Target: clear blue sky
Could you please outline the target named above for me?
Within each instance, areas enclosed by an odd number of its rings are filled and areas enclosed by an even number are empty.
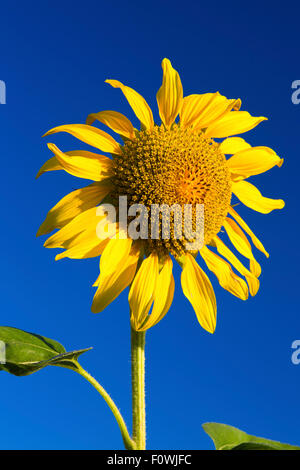
[[[9,2],[1,6],[0,44],[1,48],[0,78],[7,85],[7,105],[0,105],[1,207],[1,324],[14,326],[59,340],[69,349],[93,346],[93,350],[82,357],[82,363],[108,389],[129,422],[130,418],[130,360],[127,291],[100,315],[89,313],[93,292],[91,285],[98,275],[98,260],[54,262],[54,250],[46,250],[35,234],[47,211],[64,195],[80,185],[80,181],[67,174],[48,173],[35,182],[35,173],[50,154],[41,135],[51,127],[62,124],[83,122],[89,113],[107,109],[116,110],[134,118],[120,92],[103,83],[106,78],[116,78],[140,91],[152,107],[156,106],[155,94],[161,83],[161,58],[168,57],[181,75],[185,94],[219,91],[229,97],[242,97],[243,105],[252,115],[267,115],[270,119],[246,136],[251,144],[271,146],[286,160],[284,166],[254,179],[265,196],[285,198],[286,209],[263,216],[245,208],[241,212],[271,254],[269,261],[258,255],[263,268],[260,293],[253,299],[244,303],[221,289],[213,279],[218,302],[218,323],[216,333],[211,335],[202,330],[191,307],[182,294],[178,268],[175,273],[177,289],[173,306],[163,321],[147,334],[147,403],[148,449],[211,449],[213,444],[201,429],[201,423],[208,421],[224,422],[265,437],[300,444],[299,407],[300,366],[291,364],[291,343],[300,337],[299,298],[299,175],[300,167],[299,144],[300,107],[291,103],[291,82],[300,78],[298,51],[300,10],[298,2],[263,2],[133,1],[54,1]],[[106,449],[123,448],[119,431],[106,405],[83,379],[70,371],[52,367],[23,379],[0,373],[0,449]],[[61,135],[53,139],[69,149],[77,147],[74,139]]]

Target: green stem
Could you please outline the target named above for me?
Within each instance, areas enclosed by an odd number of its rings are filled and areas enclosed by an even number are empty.
[[[99,393],[106,402],[113,414],[119,426],[124,443],[126,450],[134,450],[136,447],[135,443],[130,436],[123,418],[120,412],[112,399],[103,387],[85,370],[81,366],[77,361],[76,364],[76,369],[72,369],[77,372],[89,382]]]
[[[135,443],[137,450],[145,450],[146,446],[146,434],[145,411],[145,332],[138,332],[131,328],[131,356],[132,378],[132,402],[133,424],[133,430],[132,437]]]

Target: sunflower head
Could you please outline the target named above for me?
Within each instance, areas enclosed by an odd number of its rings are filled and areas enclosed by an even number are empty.
[[[188,204],[194,206],[198,204],[204,204],[205,231],[204,236],[207,245],[220,230],[229,208],[231,197],[231,179],[224,154],[219,150],[219,146],[206,137],[201,130],[195,131],[191,127],[183,129],[175,123],[171,129],[166,129],[164,125],[154,127],[150,130],[137,132],[135,140],[127,140],[122,149],[122,155],[118,155],[113,158],[114,177],[112,179],[114,186],[114,193],[117,202],[119,196],[127,195],[129,205],[138,204],[144,205],[149,213],[154,204],[172,207],[176,204],[183,208]],[[169,239],[163,239],[161,231],[158,240],[148,239],[146,245],[149,251],[156,251],[162,254],[170,253],[176,257],[184,254],[187,250],[185,237],[177,238],[172,228]],[[151,232],[151,224],[148,231]],[[196,215],[194,210],[194,220]]]
[[[180,77],[167,58],[162,61],[163,75],[162,85],[156,94],[161,123],[155,125],[151,109],[143,97],[133,89],[116,80],[106,80],[109,84],[123,92],[140,123],[140,130],[136,129],[126,117],[116,111],[102,111],[88,116],[86,124],[73,124],[56,127],[47,133],[66,132],[110,156],[83,150],[62,152],[55,144],[47,144],[54,156],[43,165],[38,175],[48,171],[62,169],[74,176],[94,181],[90,184],[67,195],[51,209],[39,230],[38,236],[59,228],[45,243],[47,247],[64,249],[55,259],[100,257],[100,274],[94,285],[97,289],[91,311],[100,312],[128,286],[132,327],[138,331],[146,330],[160,321],[170,308],[173,299],[175,283],[172,273],[172,257],[182,266],[181,285],[184,293],[191,303],[202,327],[210,332],[214,331],[216,323],[216,301],[214,291],[207,275],[196,260],[198,252],[189,248],[193,235],[185,233],[186,207],[190,207],[191,233],[196,233],[199,223],[197,208],[202,205],[203,242],[198,251],[205,267],[215,274],[223,288],[243,300],[257,293],[261,269],[252,252],[248,236],[258,250],[269,256],[262,244],[232,206],[232,194],[251,209],[264,213],[284,207],[284,201],[264,197],[248,178],[266,171],[283,162],[269,147],[253,147],[238,135],[250,130],[267,118],[251,116],[248,112],[240,110],[240,99],[228,99],[219,93],[194,94],[184,97]],[[143,207],[148,216],[155,207],[158,212],[158,230],[154,238],[152,220],[148,217],[145,228],[147,236],[139,239],[129,236],[126,228],[133,219],[131,212],[126,213],[125,229],[118,218],[120,210],[119,200],[125,196],[129,207]],[[221,239],[224,232],[234,247],[248,262],[247,268]],[[118,143],[113,137],[93,125],[96,120],[120,135],[122,143]],[[164,222],[161,209],[169,207],[169,236],[165,238],[163,230]],[[111,221],[106,210],[108,201],[115,210],[116,218]],[[115,231],[99,231],[99,224],[107,226],[109,221]],[[174,208],[179,208],[183,217],[177,218]]]

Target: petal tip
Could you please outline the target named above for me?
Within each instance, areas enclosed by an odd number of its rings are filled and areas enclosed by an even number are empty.
[[[56,148],[56,145],[52,143],[47,143],[47,145],[48,149],[52,151],[53,148]]]
[[[50,135],[55,133],[56,132],[58,131],[56,129],[58,128],[53,128],[49,130],[43,135],[42,134],[42,138]]]
[[[239,98],[237,99],[236,99],[233,105],[233,109],[236,111],[239,111],[241,107],[242,103],[241,99]]]
[[[216,329],[216,325],[212,325],[214,326],[210,326],[207,328],[205,328],[207,332],[213,335],[214,334]]]
[[[118,88],[116,87],[120,86],[120,82],[114,79],[106,79],[105,82],[106,83],[110,85],[115,88]]]
[[[86,125],[90,125],[89,126],[93,124],[95,120],[93,116],[93,114],[91,114],[87,116],[86,121]]]
[[[94,314],[98,313],[95,308],[93,304],[92,304],[91,308],[91,312]]]
[[[163,58],[162,62],[161,63],[161,64],[164,69],[164,65],[170,65],[171,67],[171,63],[170,59],[166,58]]]
[[[42,229],[42,225],[38,230],[36,234],[36,237],[38,237],[44,234]]]

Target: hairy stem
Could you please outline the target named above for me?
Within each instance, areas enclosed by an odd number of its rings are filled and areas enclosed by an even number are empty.
[[[132,378],[132,402],[133,424],[133,430],[132,437],[135,443],[137,450],[145,450],[146,446],[146,434],[145,411],[145,332],[138,332],[131,328],[131,356]]]

